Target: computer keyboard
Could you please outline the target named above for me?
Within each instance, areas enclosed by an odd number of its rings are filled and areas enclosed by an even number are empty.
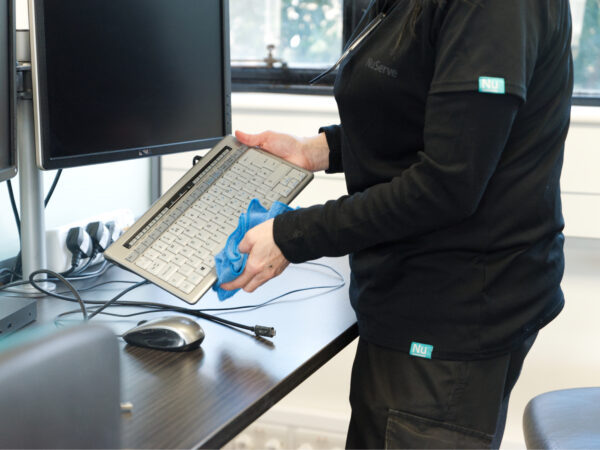
[[[258,198],[263,206],[269,208],[275,200],[288,204],[312,179],[312,173],[265,152],[240,144],[234,137],[226,137],[192,168],[165,194],[122,236],[105,253],[106,258],[140,275],[189,303],[196,303],[216,280],[214,256],[222,250],[228,237],[237,226],[240,214],[245,212],[252,198]]]

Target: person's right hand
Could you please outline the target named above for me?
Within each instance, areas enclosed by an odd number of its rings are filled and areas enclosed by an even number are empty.
[[[328,169],[329,164],[329,150],[324,133],[312,138],[306,138],[300,139],[288,134],[278,133],[271,131],[267,131],[257,134],[248,134],[240,131],[236,131],[235,136],[242,143],[249,146],[260,148],[285,160],[296,165],[311,171],[316,171]]]

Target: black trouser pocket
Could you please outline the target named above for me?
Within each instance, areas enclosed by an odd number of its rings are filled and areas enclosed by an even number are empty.
[[[485,433],[448,423],[422,417],[396,410],[389,410],[386,428],[385,449],[450,449],[491,448],[492,436]]]

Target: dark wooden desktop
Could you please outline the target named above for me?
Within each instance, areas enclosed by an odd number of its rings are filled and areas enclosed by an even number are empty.
[[[123,448],[218,448],[223,446],[352,341],[357,335],[356,319],[348,301],[349,272],[346,258],[319,260],[331,265],[343,274],[346,285],[338,290],[324,289],[295,293],[269,306],[248,311],[222,314],[224,318],[250,325],[274,326],[277,333],[273,339],[258,338],[251,334],[198,318],[207,335],[199,350],[190,352],[176,353],[133,347],[122,342],[121,374],[122,401],[132,403],[133,411],[123,414],[122,444]],[[194,309],[255,304],[292,289],[323,285],[334,285],[339,282],[326,269],[301,265],[289,267],[285,273],[251,295],[242,292],[221,303],[212,291],[204,296]],[[135,290],[123,298],[128,300],[172,303],[182,307],[187,305],[156,287],[148,285]],[[51,321],[59,311],[74,309],[78,306],[59,300],[45,298],[39,301],[38,321]],[[99,317],[118,334],[132,327],[140,320],[173,313],[155,313],[128,319]],[[85,299],[106,299],[127,285],[117,285],[109,290],[103,289],[85,293]],[[114,280],[134,277],[118,269],[111,269],[110,275]],[[71,319],[81,317],[74,314]]]

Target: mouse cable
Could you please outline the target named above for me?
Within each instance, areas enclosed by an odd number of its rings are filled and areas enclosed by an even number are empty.
[[[111,306],[127,293],[138,287],[150,283],[146,280],[141,281],[123,290],[118,294],[109,300],[104,302],[103,305],[97,308],[90,314],[88,314],[86,306],[79,293],[75,287],[66,279],[61,275],[55,272],[45,269],[41,269],[31,273],[29,277],[29,283],[37,290],[47,295],[67,301],[77,301],[80,306],[84,321],[88,321],[105,309]],[[190,309],[189,314],[221,324],[252,331],[258,336],[272,337],[275,336],[275,328],[260,325],[250,326],[221,318],[197,311],[192,312]],[[73,294],[74,298],[50,292],[40,286],[33,277],[41,274],[46,274],[61,281],[69,290]],[[179,308],[173,307],[172,310],[179,310]]]
[[[265,306],[277,300],[295,293],[321,289],[329,289],[333,291],[337,290],[345,286],[345,282],[343,277],[335,268],[322,263],[306,262],[302,265],[311,265],[325,268],[333,272],[341,282],[339,284],[331,285],[309,286],[288,291],[257,304],[244,305],[232,307],[210,308],[193,309],[155,302],[137,301],[131,301],[123,300],[111,306],[149,308],[157,310],[168,310],[177,312],[188,313],[189,310],[193,316],[196,311],[203,312],[224,312],[257,309]],[[107,300],[83,300],[90,305],[103,305]],[[122,317],[128,317],[140,314],[144,314],[145,312],[121,315],[105,313],[102,314],[112,315]],[[59,295],[62,293],[52,293],[53,296],[60,298],[64,300],[73,301],[71,297],[63,297]]]
[[[256,309],[264,307],[273,302],[294,293],[320,289],[329,289],[332,291],[339,289],[345,285],[344,277],[334,268],[326,264],[311,262],[307,262],[306,265],[320,266],[328,269],[335,273],[341,283],[334,285],[314,286],[305,288],[301,288],[289,291],[267,300],[261,303],[235,307],[194,309],[159,303],[148,302],[126,301],[114,302],[114,300],[107,306],[105,301],[96,301],[86,300],[87,303],[96,305],[103,304],[101,307],[93,309],[93,316],[100,314],[116,317],[130,317],[162,311],[176,312],[194,316],[218,323],[247,330],[254,332],[258,336],[274,337],[276,331],[271,327],[267,327],[259,325],[249,326],[206,313],[205,311],[218,311],[223,312],[230,311]],[[136,307],[149,309],[149,311],[142,311],[126,314],[111,313],[104,311],[108,306],[113,307]],[[79,312],[78,310],[73,310],[59,314],[56,319]],[[72,298],[67,297],[66,300],[73,301]],[[128,292],[137,286],[127,289]]]
[[[239,328],[254,332],[258,336],[272,337],[276,334],[274,328],[260,325],[250,326],[205,313],[203,310],[198,310],[157,303],[123,301],[116,303],[122,296],[140,286],[147,284],[146,280],[141,281],[125,289],[108,301],[100,301],[82,300],[76,288],[67,280],[59,274],[48,270],[39,270],[30,275],[29,281],[34,288],[47,295],[71,302],[77,301],[80,305],[85,321],[101,313],[110,306],[131,306],[154,309],[151,311],[173,311],[195,316],[221,324]],[[276,300],[293,293],[318,289],[330,288],[335,290],[341,288],[345,283],[340,273],[330,266],[319,263],[307,263],[312,265],[324,267],[334,272],[341,279],[341,284],[330,286],[316,286],[289,291],[257,305],[248,305],[244,307],[216,308],[211,309],[221,311],[247,309],[263,307]],[[47,291],[37,284],[34,276],[43,273],[55,277],[64,283],[75,297],[74,298]],[[85,303],[98,305],[102,305],[95,309],[89,316],[85,308]],[[71,311],[59,315],[58,318],[75,312]]]

